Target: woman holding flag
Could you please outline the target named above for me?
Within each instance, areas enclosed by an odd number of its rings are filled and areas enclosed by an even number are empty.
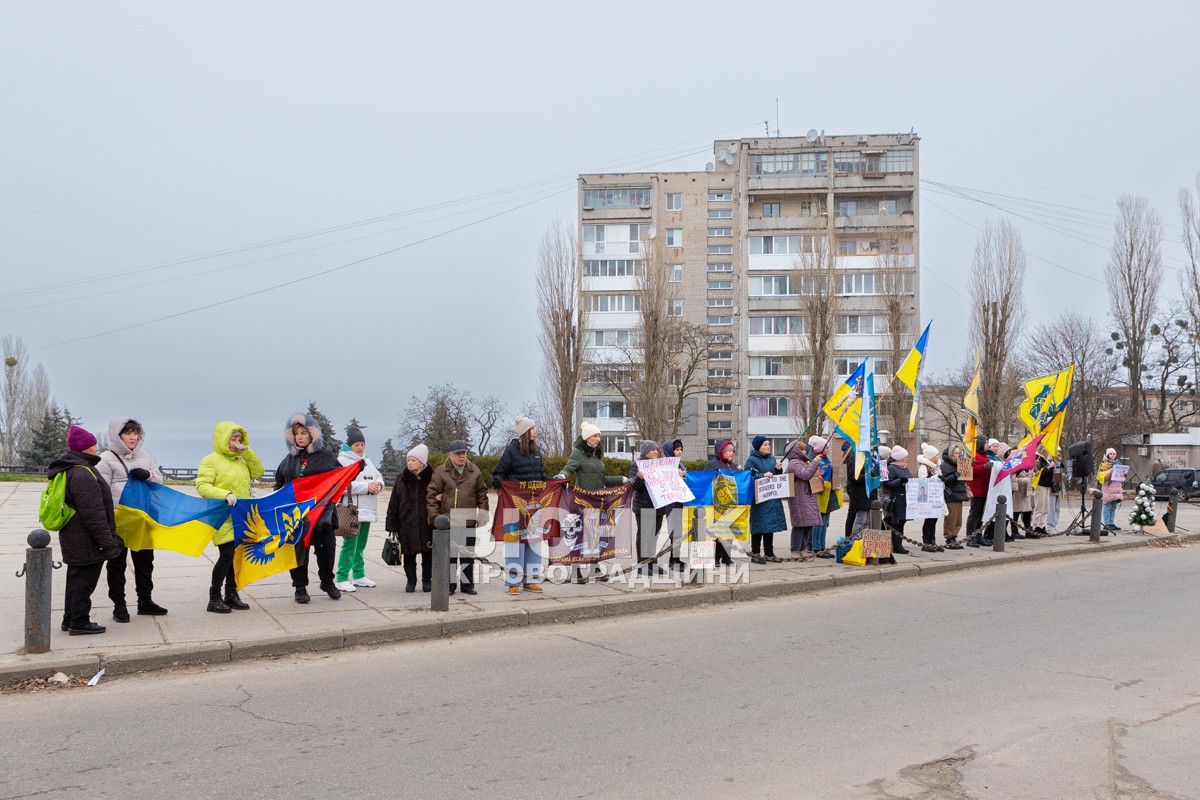
[[[295,479],[326,473],[340,468],[337,458],[325,445],[320,427],[311,416],[297,412],[290,417],[284,431],[284,437],[289,451],[276,469],[275,486],[276,491]],[[331,502],[310,530],[308,540],[316,556],[321,590],[334,600],[339,600],[342,594],[335,584],[334,558],[336,549],[335,522],[336,507]],[[295,545],[297,566],[290,571],[295,592],[295,602],[306,605],[310,600],[307,590],[308,581],[309,544],[303,539]]]
[[[196,489],[200,497],[210,499],[224,499],[231,507],[240,499],[250,499],[251,482],[263,475],[264,471],[261,461],[249,446],[246,429],[230,421],[222,421],[214,428],[213,451],[204,457],[197,470]],[[207,611],[217,613],[230,613],[232,609],[248,610],[250,606],[241,600],[236,589],[232,568],[235,546],[232,520],[227,518],[213,539],[220,555],[213,567]],[[223,601],[220,593],[222,584],[226,587]]]

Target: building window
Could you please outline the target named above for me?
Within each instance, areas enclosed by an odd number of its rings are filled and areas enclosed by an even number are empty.
[[[845,151],[834,153],[834,172],[837,174],[861,174],[866,171],[866,159],[860,151]]]
[[[676,247],[682,246],[683,242],[683,233],[682,229],[675,228],[667,230],[667,246]]]
[[[627,437],[623,434],[610,434],[601,436],[601,446],[605,454],[634,452],[630,446]]]
[[[732,394],[732,387],[710,387],[707,393],[711,396],[727,396]]]
[[[726,361],[732,361],[733,357],[732,351],[709,351],[709,360]]]
[[[590,256],[610,254],[617,255],[635,254],[641,252],[641,239],[648,231],[651,226],[647,224],[588,224],[583,226],[584,256]]]
[[[882,315],[839,315],[836,322],[838,334],[866,334],[879,335],[887,333],[886,317]]]
[[[709,255],[732,255],[732,245],[710,245],[707,250]]]
[[[787,417],[792,415],[791,400],[786,397],[750,397],[748,401],[749,417]]]
[[[587,295],[588,310],[597,313],[630,312],[640,311],[640,296],[635,294],[600,295]]]
[[[817,252],[818,242],[818,237],[811,235],[775,235],[771,236],[749,236],[749,251],[751,255],[788,254],[812,253]]]
[[[668,276],[668,282],[675,283],[681,283],[683,280],[683,264],[676,264],[671,266]]]
[[[893,215],[897,214],[897,201],[894,199],[880,199],[878,202],[877,214],[882,215]]]
[[[708,263],[708,272],[733,272],[733,267],[732,263]]]
[[[728,237],[733,235],[732,228],[707,228],[707,235],[710,237]]]
[[[650,205],[650,187],[642,188],[585,189],[583,193],[583,206],[593,208],[635,208]]]
[[[708,403],[708,413],[721,413],[732,412],[732,403]]]
[[[708,342],[714,345],[727,344],[732,345],[733,342],[733,338],[732,334],[713,334],[708,336]]]
[[[729,297],[710,297],[708,300],[708,308],[732,307],[733,303],[733,299]]]
[[[779,203],[762,203],[762,218],[777,218],[781,216]]]
[[[799,335],[804,333],[804,327],[801,316],[780,316],[772,316],[750,317],[749,322],[749,335],[769,336],[774,335]]]
[[[858,204],[856,200],[839,200],[837,208],[837,216],[852,216],[858,214]]]
[[[708,194],[708,202],[728,202],[732,200],[732,191],[710,191]]]
[[[827,174],[827,154],[823,152],[817,153],[810,152],[801,154],[801,177],[825,177]]]
[[[727,326],[732,325],[732,316],[709,316],[707,319],[708,325],[713,326]]]
[[[582,404],[582,415],[586,418],[607,418],[618,419],[626,417],[626,402],[617,400],[585,400]]]
[[[890,173],[913,173],[913,150],[890,150],[878,156],[878,168],[867,171]]]
[[[709,420],[707,427],[711,430],[732,430],[732,420]]]
[[[678,211],[682,210],[682,193],[668,193],[666,196],[666,210],[671,211]]]
[[[675,317],[683,317],[683,299],[672,299],[668,301],[668,316]]]
[[[864,359],[864,355],[858,357],[836,357],[833,362],[834,368],[834,372],[839,376],[845,377],[850,375]],[[874,370],[877,375],[890,375],[890,359],[874,359]]]
[[[634,330],[590,330],[585,332],[585,346],[596,347],[637,347],[640,342],[639,332]]]
[[[732,370],[728,368],[713,368],[708,370],[708,378],[725,378],[732,377]]]
[[[716,290],[732,290],[732,281],[710,280],[707,284],[707,288],[711,291]]]
[[[803,365],[803,356],[772,355],[764,356],[751,356],[749,360],[749,375],[753,377],[776,377],[785,376],[797,373]]]
[[[809,217],[824,213],[824,207],[822,201],[818,200],[811,201],[802,201],[800,205],[801,216],[805,217]]]
[[[839,294],[846,295],[871,295],[875,294],[875,274],[869,273],[846,274],[840,275],[841,287]]]
[[[762,276],[752,275],[749,279],[749,297],[780,297],[797,295],[796,284],[791,276]]]
[[[732,219],[732,209],[727,208],[708,209],[708,218],[713,219]]]
[[[644,265],[642,261],[629,259],[609,259],[607,260],[585,260],[583,272],[585,277],[631,277],[644,275]]]

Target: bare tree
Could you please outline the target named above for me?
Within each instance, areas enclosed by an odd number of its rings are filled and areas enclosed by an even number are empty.
[[[26,449],[33,431],[40,425],[49,403],[49,383],[43,366],[39,362],[30,373],[28,352],[19,336],[7,335],[0,339],[0,350],[3,354],[4,375],[0,387],[0,462],[7,464],[16,464],[20,453]]]
[[[1195,196],[1186,188],[1181,188],[1178,198],[1183,232],[1183,241],[1189,264],[1180,278],[1181,289],[1188,309],[1192,330],[1200,330],[1200,173],[1195,178],[1196,190]]]
[[[795,431],[798,436],[812,421],[810,416],[819,414],[823,403],[832,389],[834,342],[837,320],[841,307],[840,276],[841,260],[829,236],[819,235],[802,239],[801,253],[792,261],[797,273],[802,332],[792,338],[796,366],[793,391],[798,404],[803,400],[804,410],[803,427]]]
[[[471,441],[473,402],[469,394],[448,383],[430,386],[426,397],[411,397],[399,430],[400,442],[406,447],[420,442],[426,444],[431,453],[445,453],[450,443],[455,440]]]
[[[1111,313],[1117,325],[1125,350],[1124,364],[1129,374],[1129,414],[1138,419],[1146,417],[1143,380],[1148,344],[1147,334],[1157,309],[1157,298],[1163,275],[1161,252],[1162,229],[1159,217],[1145,198],[1123,195],[1118,202],[1119,215],[1115,224],[1114,239],[1105,273]]]
[[[1018,380],[1015,355],[1025,319],[1024,287],[1027,267],[1026,257],[1019,231],[1007,221],[988,224],[976,244],[969,282],[971,308],[981,316],[969,326],[970,352],[982,352],[979,411],[980,432],[999,438],[1008,437]]]
[[[880,295],[887,332],[888,351],[891,379],[889,392],[880,402],[880,415],[891,420],[894,441],[907,440],[909,405],[903,401],[903,386],[894,380],[895,374],[912,345],[912,314],[915,310],[914,292],[908,288],[914,262],[911,252],[911,234],[889,231],[882,235],[880,261],[881,269],[877,276],[878,283],[875,288]]]
[[[1117,365],[1112,356],[1113,351],[1101,323],[1090,317],[1074,311],[1068,311],[1057,318],[1041,323],[1027,340],[1026,371],[1037,376],[1061,371],[1074,363],[1075,369],[1071,398],[1067,407],[1064,428],[1060,441],[1066,445],[1081,441],[1116,442],[1139,429],[1138,423],[1116,409]]]
[[[944,447],[948,443],[962,441],[962,433],[967,414],[962,407],[963,396],[973,376],[973,364],[964,365],[941,376],[928,378],[923,382],[922,397],[922,406],[925,423],[925,434],[926,440]]]
[[[498,396],[489,394],[484,396],[470,404],[469,412],[477,437],[475,452],[479,454],[487,453],[501,420],[506,417],[506,406]]]
[[[566,454],[573,440],[575,403],[583,369],[584,338],[587,327],[587,313],[582,301],[582,276],[578,259],[577,237],[573,229],[560,218],[552,222],[543,237],[540,247],[536,282],[538,299],[538,340],[542,355],[542,386],[540,399],[545,418],[540,429],[548,451]]]
[[[1160,320],[1151,323],[1148,332],[1147,368],[1144,372],[1145,390],[1149,399],[1147,415],[1157,432],[1183,432],[1189,424],[1194,424],[1198,416],[1196,405],[1195,338],[1183,307],[1176,305],[1165,312]]]

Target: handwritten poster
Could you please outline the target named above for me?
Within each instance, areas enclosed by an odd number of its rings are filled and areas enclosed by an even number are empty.
[[[655,509],[671,504],[688,502],[696,498],[679,473],[680,458],[675,457],[637,461],[638,467],[641,472]]]
[[[787,472],[783,474],[758,478],[755,482],[755,503],[761,503],[767,500],[778,499],[786,499],[794,496],[794,473]]]
[[[940,518],[944,511],[944,486],[939,478],[918,478],[909,480],[906,486],[906,519]]]

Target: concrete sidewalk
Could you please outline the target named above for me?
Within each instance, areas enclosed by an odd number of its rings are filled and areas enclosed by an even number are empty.
[[[484,565],[476,597],[453,595],[448,613],[430,612],[428,593],[405,594],[403,571],[381,563],[382,523],[374,523],[366,550],[367,574],[380,585],[331,600],[316,588],[315,564],[310,564],[312,603],[296,605],[287,573],[255,583],[241,593],[252,610],[227,614],[209,614],[205,609],[215,547],[197,559],[164,550],[156,553],[154,599],[171,613],[162,617],[134,616],[127,625],[114,622],[103,576],[93,599],[92,619],[108,628],[103,635],[71,637],[56,628],[62,613],[64,571],[55,571],[52,652],[39,655],[23,655],[24,579],[0,579],[0,684],[57,671],[88,677],[104,667],[107,676],[187,664],[222,663],[238,659],[452,635],[462,633],[772,597],[848,585],[1053,557],[1145,546],[1151,537],[1130,532],[1104,537],[1098,546],[1077,535],[1008,543],[1005,553],[970,548],[940,553],[914,551],[891,566],[857,568],[824,559],[755,565],[740,560],[733,569],[741,581],[681,585],[672,580],[594,583],[585,585],[545,583],[545,594],[507,595],[502,580]],[[13,576],[24,564],[27,533],[36,527],[41,483],[0,483],[0,574]],[[1178,515],[1179,528],[1200,531],[1200,510],[1184,505]],[[829,545],[842,533],[844,517],[839,511],[832,519]],[[776,536],[776,553],[787,555],[788,534]],[[126,588],[132,613],[136,604],[131,573]],[[500,563],[499,554],[484,551],[480,553]],[[1200,534],[1182,533],[1185,538],[1200,538]]]

